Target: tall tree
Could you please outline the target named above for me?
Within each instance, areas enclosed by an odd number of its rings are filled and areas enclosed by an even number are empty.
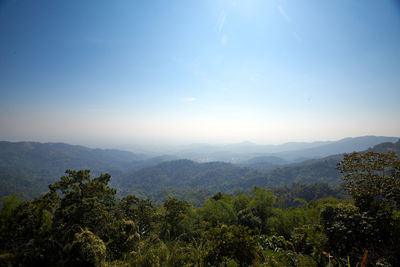
[[[400,236],[400,220],[398,211],[400,204],[400,162],[394,153],[387,154],[374,152],[360,153],[355,152],[344,156],[343,160],[338,164],[338,169],[342,172],[347,191],[354,198],[354,204],[340,205],[333,207],[328,206],[321,212],[321,218],[331,249],[343,256],[351,255],[354,260],[359,261],[367,249],[369,263],[377,264],[379,260],[387,260],[395,266],[399,266],[400,245],[398,243]]]
[[[266,224],[267,220],[272,214],[272,210],[276,200],[276,196],[270,192],[269,192],[264,189],[259,188],[255,187],[254,190],[254,196],[250,202],[249,207],[254,215],[260,218],[261,222],[262,228],[263,233],[266,233],[267,229],[266,228]]]
[[[344,156],[343,160],[338,164],[338,168],[343,175],[343,179],[346,184],[346,188],[348,192],[354,199],[357,206],[363,210],[370,210],[373,205],[385,204],[395,205],[398,210],[400,207],[400,162],[397,158],[394,152],[385,154],[373,152],[361,153],[355,152]]]

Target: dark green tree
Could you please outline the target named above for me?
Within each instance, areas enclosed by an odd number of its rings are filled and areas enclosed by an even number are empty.
[[[57,255],[60,250],[56,243],[51,237],[52,230],[51,215],[45,210],[41,208],[38,204],[30,202],[23,202],[11,211],[11,215],[6,220],[2,220],[2,223],[0,227],[0,250],[3,252],[7,251],[13,259],[11,262],[14,265],[31,266],[48,265],[52,263],[53,257]]]
[[[205,261],[212,266],[218,266],[218,264],[232,260],[240,264],[240,266],[249,266],[256,263],[259,259],[258,251],[259,247],[257,236],[253,235],[250,229],[244,226],[233,225],[229,226],[224,224],[211,229],[206,235],[206,239],[208,240],[208,252],[205,257]]]
[[[165,201],[163,206],[164,210],[164,216],[162,230],[161,234],[164,239],[171,240],[175,239],[184,233],[184,228],[181,223],[192,207],[190,204],[185,201],[178,200],[171,196],[169,196],[169,200]]]
[[[86,229],[81,231],[80,233],[75,233],[75,237],[68,252],[70,256],[68,260],[67,265],[73,266],[92,267],[99,267],[104,265],[106,257],[106,247],[104,243],[100,238],[95,235],[90,231]]]
[[[400,247],[398,243],[400,236],[400,222],[398,214],[400,195],[400,162],[394,153],[383,154],[374,152],[360,153],[355,153],[344,156],[343,160],[338,165],[338,169],[342,172],[347,191],[354,200],[354,205],[350,204],[334,206],[328,206],[321,212],[321,220],[328,239],[328,243],[331,250],[343,257],[350,255],[354,264],[361,261],[364,251],[368,250],[368,264],[375,264],[380,260],[387,260],[395,266],[400,265]]]
[[[272,214],[273,207],[275,203],[276,199],[276,196],[270,192],[269,192],[264,189],[259,188],[255,187],[254,190],[254,196],[250,202],[249,207],[254,215],[261,219],[261,227],[262,233],[266,233],[267,232],[267,228],[266,226],[267,220]]]
[[[376,205],[394,205],[398,210],[400,207],[400,162],[397,158],[394,152],[386,154],[373,152],[361,153],[354,152],[350,154],[345,155],[342,161],[338,164],[338,168],[341,172],[348,192],[353,198],[357,207],[364,211],[369,211]]]
[[[75,233],[80,232],[82,228],[87,228],[94,233],[102,238],[108,239],[107,233],[108,227],[115,219],[112,213],[115,203],[115,198],[116,190],[107,186],[111,175],[105,174],[93,179],[91,179],[89,170],[71,171],[67,169],[66,176],[61,177],[61,181],[49,186],[51,191],[60,191],[62,198],[59,207],[55,210],[54,223],[55,230],[59,235],[64,244],[70,242],[75,238]]]
[[[56,240],[65,246],[64,251],[65,260],[69,260],[68,248],[76,238],[76,234],[86,229],[102,240],[107,246],[107,255],[108,259],[115,259],[121,257],[122,254],[130,251],[133,244],[132,239],[138,231],[135,223],[124,219],[118,206],[115,198],[116,190],[109,187],[108,183],[110,179],[110,174],[103,174],[95,178],[91,178],[89,170],[71,171],[67,169],[66,176],[61,177],[61,181],[49,186],[51,192],[56,192],[60,194],[61,198],[60,202],[54,213],[53,224],[53,229]]]
[[[152,203],[149,199],[144,200],[132,195],[129,195],[122,198],[119,202],[119,209],[121,212],[122,218],[133,221],[137,223],[138,231],[141,237],[147,236],[153,229],[153,227],[157,219],[155,213],[155,208]]]
[[[230,196],[226,194],[218,193],[207,200],[204,204],[200,211],[200,213],[205,221],[214,226],[222,223],[226,224],[230,224],[235,223],[237,219],[235,210],[232,204],[232,200]]]

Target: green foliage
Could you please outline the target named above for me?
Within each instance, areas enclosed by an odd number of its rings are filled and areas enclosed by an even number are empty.
[[[137,250],[132,252],[127,260],[130,265],[128,266],[142,266],[146,267],[161,266],[205,266],[203,261],[204,255],[204,249],[201,245],[198,246],[176,241],[165,243],[156,236],[150,236],[150,237],[140,242]]]
[[[122,258],[129,253],[134,249],[141,238],[140,234],[137,231],[137,224],[131,220],[122,219],[114,222],[109,229],[110,232],[107,244],[107,250],[109,255],[111,259],[117,259]]]
[[[267,220],[272,214],[272,210],[275,203],[276,198],[277,197],[270,192],[269,192],[264,189],[258,188],[254,188],[254,196],[250,202],[249,207],[254,215],[261,219],[261,223],[262,231],[263,233],[267,232],[266,224]]]
[[[316,258],[323,252],[323,248],[327,247],[327,242],[328,240],[326,236],[322,231],[322,227],[318,225],[309,225],[307,224],[300,227],[294,228],[291,234],[290,240],[292,241],[294,250],[301,253],[306,255],[310,255]]]
[[[269,232],[276,235],[284,236],[285,238],[289,238],[294,228],[299,227],[307,223],[309,223],[308,219],[308,215],[305,210],[301,209],[274,209],[271,215],[266,222],[266,226]]]
[[[16,143],[0,141],[0,197],[13,194],[19,194],[20,198],[27,200],[31,200],[43,193],[46,192],[48,184],[56,182],[66,169],[91,169],[93,173],[99,174],[105,172],[110,172],[116,175],[127,170],[132,164],[132,162],[145,158],[141,155],[136,155],[130,152],[115,150],[90,149],[85,147],[58,143],[16,142]]]
[[[249,204],[250,201],[249,196],[241,194],[237,196],[232,200],[233,209],[234,207],[235,212],[239,212],[245,209],[246,209]]]
[[[290,186],[271,187],[267,189],[278,197],[278,207],[283,208],[293,207],[295,208],[303,205],[296,200],[300,199],[304,200],[307,202],[328,197],[332,197],[341,199],[345,198],[342,186],[334,188],[331,187],[326,183],[302,184],[294,183]]]
[[[129,172],[118,179],[118,187],[124,188],[123,193],[134,193],[144,197],[155,197],[159,198],[165,196],[165,189],[181,197],[191,197],[188,192],[198,194],[199,199],[205,200],[205,197],[209,197],[210,193],[219,191],[230,192],[237,188],[241,188],[250,189],[251,187],[245,187],[240,184],[244,181],[264,176],[262,173],[246,168],[241,168],[233,164],[222,162],[217,162],[199,163],[189,160],[173,160],[175,161],[163,162],[157,165]]]
[[[119,202],[118,209],[119,207],[120,216],[125,219],[134,221],[137,225],[138,231],[142,237],[147,236],[153,229],[156,220],[155,209],[152,203],[149,199],[144,200],[132,195],[129,195],[122,198]]]
[[[400,207],[400,162],[397,158],[395,153],[393,152],[386,154],[373,152],[361,153],[354,153],[346,155],[342,161],[338,164],[338,168],[343,174],[343,179],[346,183],[346,188],[349,193],[354,199],[357,206],[361,209],[366,211],[372,208],[376,205],[395,205],[398,210]]]
[[[262,235],[259,239],[259,242],[263,250],[266,250],[281,251],[293,249],[292,248],[293,245],[289,242],[282,236],[270,235],[271,236],[266,235]]]
[[[163,206],[164,210],[163,226],[161,234],[162,237],[167,240],[173,240],[180,236],[180,235],[184,234],[184,225],[180,223],[184,220],[186,214],[188,214],[192,206],[185,201],[177,200],[170,195],[170,199],[165,202]]]
[[[104,264],[106,257],[106,247],[103,241],[99,237],[95,235],[90,231],[86,229],[79,233],[75,233],[75,237],[70,247],[67,252],[69,255],[69,259],[67,262],[68,265],[73,266],[92,266],[96,267],[101,266]]]
[[[14,195],[3,199],[3,205],[0,211],[0,266],[234,266],[328,266],[327,256],[333,255],[332,261],[344,265],[348,256],[351,266],[359,264],[365,250],[368,250],[367,264],[387,263],[398,267],[400,251],[400,213],[397,207],[395,195],[385,192],[396,192],[397,189],[386,191],[379,197],[374,196],[371,201],[340,200],[330,197],[332,192],[326,185],[306,185],[295,184],[290,187],[267,189],[255,187],[251,192],[237,192],[232,196],[221,192],[213,195],[198,209],[186,202],[170,196],[161,206],[154,205],[150,200],[131,195],[118,199],[116,190],[109,187],[110,175],[106,174],[91,178],[89,170],[69,171],[57,182],[49,185],[49,191],[33,201],[20,201]],[[384,169],[384,177],[397,177],[396,162]],[[360,182],[354,190],[367,191],[366,184]],[[396,188],[396,182],[387,183],[383,188]],[[368,193],[354,196],[368,198]],[[377,171],[372,171],[371,175],[379,175]],[[277,195],[281,196],[276,204]]]
[[[136,251],[131,252],[130,256],[129,261],[132,266],[140,266],[147,267],[158,266],[162,266],[163,263],[167,262],[169,252],[167,247],[165,243],[156,236],[150,236],[150,237],[140,242]]]
[[[229,226],[223,224],[211,229],[206,235],[208,250],[205,261],[213,266],[217,265],[229,259],[234,260],[242,266],[247,266],[257,262],[259,259],[258,250],[259,248],[256,236],[252,235],[251,230],[246,227],[233,225]]]
[[[258,232],[262,229],[262,222],[260,218],[254,215],[251,209],[244,209],[240,211],[239,211],[237,215],[238,217],[238,224],[241,225],[246,226],[255,231]]]
[[[327,206],[322,212],[321,217],[325,232],[329,240],[329,247],[331,251],[336,251],[339,255],[344,256],[350,255],[352,257],[356,257],[360,256],[369,244],[373,244],[374,240],[373,236],[375,232],[374,226],[371,223],[374,218],[368,216],[366,213],[360,212],[358,208],[351,204],[341,204],[337,206]]]
[[[343,160],[338,164],[338,168],[343,174],[343,179],[346,183],[346,188],[354,200],[354,204],[340,204],[336,206],[326,206],[321,215],[322,223],[328,239],[328,245],[330,249],[342,257],[349,256],[353,264],[360,262],[364,251],[368,251],[368,261],[373,264],[381,260],[387,260],[394,265],[399,265],[400,261],[395,255],[400,255],[398,243],[399,233],[399,221],[396,215],[400,202],[400,162],[394,153],[387,154],[372,152],[365,153],[353,153],[345,156]]]
[[[110,178],[108,174],[91,179],[89,170],[75,171],[67,171],[65,172],[69,175],[61,177],[61,181],[49,186],[51,191],[59,191],[63,196],[58,207],[55,212],[54,217],[54,228],[58,234],[57,237],[60,242],[71,242],[78,231],[82,228],[87,228],[107,242],[110,238],[109,233],[116,218],[112,215],[115,204],[115,189],[109,188],[107,184]]]
[[[296,266],[309,267],[318,266],[316,261],[311,257],[306,255],[298,254],[297,254],[292,251],[276,251],[268,250],[268,249],[263,251],[263,257],[264,259],[263,266],[273,267],[290,266]]]
[[[42,209],[36,204],[29,202],[22,202],[11,212],[11,216],[1,217],[2,223],[0,229],[0,250],[3,252],[7,252],[14,256],[13,264],[32,265],[46,264],[54,255],[49,255],[47,250],[55,249],[54,244],[50,238],[51,224],[51,218],[47,211]]]
[[[237,221],[235,210],[232,205],[231,201],[231,197],[225,194],[220,193],[209,199],[205,202],[203,206],[200,210],[200,213],[204,220],[208,222],[212,225],[215,226],[221,223],[227,224],[231,224]]]
[[[17,193],[21,199],[31,200],[47,190],[47,185],[53,183],[63,174],[65,169],[90,169],[96,175],[106,172],[112,175],[111,185],[118,189],[119,194],[123,195],[134,194],[142,198],[150,198],[155,204],[161,204],[166,200],[169,193],[173,193],[177,199],[185,200],[197,207],[201,206],[207,198],[218,191],[230,193],[236,190],[251,190],[254,186],[265,187],[290,185],[294,183],[302,184],[325,183],[337,186],[340,182],[340,172],[335,168],[338,161],[342,159],[344,155],[336,155],[284,166],[267,172],[260,172],[253,169],[239,167],[235,165],[221,162],[199,163],[187,160],[169,161],[176,158],[172,156],[163,156],[147,159],[142,155],[136,155],[126,151],[93,149],[65,144],[25,142],[14,143],[6,142],[0,142],[0,197]],[[305,194],[293,196],[309,201],[311,197],[317,198],[330,196],[341,198],[335,193],[321,188]],[[400,155],[400,141],[393,143],[384,143],[373,147],[370,151],[386,153],[392,151]],[[343,151],[348,150],[346,146],[339,149]],[[291,206],[289,195],[287,205]],[[280,193],[273,191],[280,198]]]
[[[372,262],[376,262],[380,258],[385,258],[389,255],[395,255],[399,252],[397,242],[399,235],[399,220],[393,217],[393,212],[389,209],[382,209],[375,213],[364,212],[357,207],[351,204],[340,204],[334,207],[328,206],[323,211],[321,215],[325,233],[328,238],[328,247],[330,251],[335,251],[339,256],[344,257],[348,256],[352,259],[353,263],[361,261],[364,250],[369,250],[369,258]],[[394,262],[398,262],[398,258]]]
[[[18,199],[17,195],[10,195],[8,196],[2,197],[0,200],[2,203],[1,212],[0,210],[1,225],[5,225],[3,224],[10,219],[11,219],[12,213],[18,206],[22,201],[19,199]]]
[[[294,250],[292,242],[286,240],[284,237],[272,235],[273,236],[260,236],[260,244],[262,248],[263,266],[317,266],[315,262],[312,257],[296,253]]]

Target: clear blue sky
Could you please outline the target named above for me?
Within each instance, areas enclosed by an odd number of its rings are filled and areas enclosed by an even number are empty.
[[[135,143],[229,143],[247,140],[262,144],[292,141],[333,140],[349,136],[372,135],[400,136],[400,6],[389,0],[282,1],[272,0],[208,0],[202,1],[178,0],[141,1],[25,0],[0,0],[0,140],[13,140],[58,141],[99,146]]]

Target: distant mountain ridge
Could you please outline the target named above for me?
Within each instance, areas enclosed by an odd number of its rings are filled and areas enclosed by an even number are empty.
[[[143,197],[151,197],[151,195],[166,188],[177,190],[183,190],[199,188],[206,189],[212,191],[232,192],[235,190],[248,190],[256,186],[262,187],[288,185],[295,183],[305,184],[318,183],[327,183],[331,185],[338,185],[341,183],[340,174],[336,167],[338,162],[343,158],[343,154],[339,154],[317,159],[309,160],[299,163],[291,164],[268,171],[264,173],[248,168],[244,168],[233,164],[221,162],[199,163],[189,160],[181,160],[166,162],[124,175],[116,182],[125,193],[132,193],[137,194]],[[388,142],[377,145],[367,150],[386,153],[393,150],[400,157],[400,140],[395,143]]]
[[[177,155],[164,155],[150,158],[146,155],[111,149],[91,149],[86,147],[57,143],[18,142],[14,143],[2,141],[0,145],[0,196],[18,193],[25,199],[29,199],[47,191],[47,185],[59,179],[64,173],[66,169],[90,169],[94,175],[107,172],[112,175],[111,184],[125,192],[132,191],[153,196],[156,190],[170,191],[185,190],[192,188],[204,188],[207,192],[218,191],[230,191],[238,189],[250,188],[255,185],[262,186],[289,184],[293,182],[310,183],[317,181],[322,181],[334,184],[339,180],[334,166],[340,159],[340,155],[293,163],[275,155],[258,155],[241,162],[237,166],[231,163],[221,162],[202,163],[185,160],[178,160],[184,157]],[[390,137],[361,137],[341,140],[336,148],[331,146],[334,143],[318,143],[319,147],[308,148],[308,151],[321,154],[341,150],[341,153],[358,148],[364,147],[368,144],[383,140],[394,140]],[[397,143],[386,142],[373,148],[382,150],[382,152],[395,149]],[[258,146],[247,142],[239,146]],[[301,150],[297,150],[293,157],[299,157]]]
[[[181,158],[185,158],[200,162],[221,161],[243,164],[253,158],[266,157],[277,157],[289,163],[299,162],[310,159],[320,158],[335,154],[346,153],[365,150],[380,143],[389,142],[395,142],[400,138],[396,137],[372,136],[360,136],[362,137],[346,138],[335,141],[320,141],[307,143],[305,142],[291,142],[278,145],[259,145],[249,142],[218,146],[205,145],[199,144],[188,146],[174,153]]]
[[[100,169],[106,169],[110,167],[114,167],[123,168],[131,162],[145,159],[146,155],[135,154],[131,152],[113,149],[91,149],[83,146],[64,144],[66,143],[50,143],[28,142],[18,142],[14,143],[10,142],[0,141],[0,164],[22,164],[20,163],[35,165],[31,167],[40,168],[42,164],[44,168],[48,167],[52,164],[57,164],[58,167],[62,169],[66,167],[72,166],[80,168],[89,167]]]
[[[261,171],[268,171],[279,167],[285,165],[289,164],[289,162],[279,157],[273,156],[258,156],[260,157],[255,157],[245,161],[238,163],[239,166],[252,168]]]
[[[338,154],[318,159],[308,160],[300,163],[292,164],[277,168],[265,173],[265,176],[248,180],[237,184],[236,187],[244,187],[246,188],[254,186],[272,186],[289,185],[292,183],[302,183],[304,184],[320,182],[328,183],[332,185],[337,185],[341,182],[340,177],[340,173],[336,168],[338,162],[343,159],[344,154]],[[400,159],[400,138],[396,143],[389,142],[385,142],[369,148],[360,152],[372,151],[382,153],[394,152]]]
[[[387,142],[391,143],[395,142],[400,139],[397,137],[366,136],[351,138],[345,138],[337,141],[322,145],[317,147],[304,149],[299,151],[283,152],[279,154],[283,157],[290,154],[290,157],[297,157],[320,158],[335,154],[348,153],[366,150],[376,145]]]
[[[47,185],[55,181],[64,174],[66,169],[90,169],[95,173],[102,173],[109,172],[114,175],[129,168],[133,162],[145,159],[145,155],[138,155],[130,152],[110,149],[92,149],[81,146],[70,145],[62,143],[15,142],[17,143],[2,141],[0,143],[0,197],[6,195],[18,193],[23,193],[21,196],[28,199],[41,193],[47,191]]]

